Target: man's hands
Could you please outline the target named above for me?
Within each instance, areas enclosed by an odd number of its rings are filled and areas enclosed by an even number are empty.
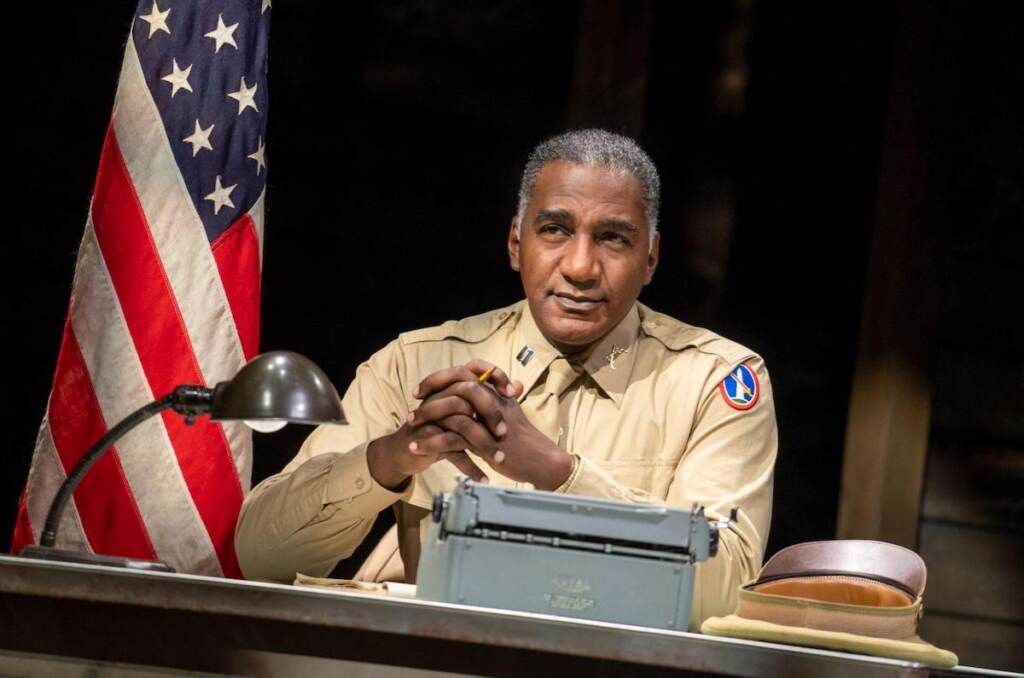
[[[560,486],[572,472],[573,459],[529,422],[516,400],[522,394],[523,384],[511,381],[503,371],[482,360],[473,360],[465,365],[437,371],[422,381],[414,396],[423,401],[399,430],[372,442],[368,449],[368,462],[371,474],[382,486],[399,489],[410,476],[427,468],[440,459],[447,459],[473,480],[486,482],[486,476],[464,452],[470,450],[487,460],[491,466],[513,480],[532,483],[537,489],[552,490]],[[489,387],[479,379],[490,370]]]
[[[461,471],[477,482],[487,482],[487,477],[464,451],[472,446],[456,432],[442,428],[439,423],[455,415],[475,416],[471,401],[455,397],[431,398],[426,416],[421,416],[417,422],[413,423],[415,413],[410,413],[406,421],[398,431],[375,440],[368,447],[367,456],[370,473],[382,486],[395,490],[400,489],[410,476],[424,470],[441,459],[449,460]],[[447,382],[462,381],[476,383],[481,392],[491,390],[479,382],[480,375],[473,371],[486,363],[474,361],[463,367],[450,368],[434,373],[431,377],[442,375]],[[503,371],[495,370],[489,378],[495,387],[516,398],[520,392],[509,381]],[[488,420],[493,435],[500,436],[507,430],[495,411]],[[420,393],[423,389],[422,383],[414,395],[424,400],[419,409],[429,404]],[[483,404],[477,394],[476,402]]]

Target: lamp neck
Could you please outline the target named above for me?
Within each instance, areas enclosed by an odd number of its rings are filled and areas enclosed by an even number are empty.
[[[92,467],[116,441],[145,420],[166,409],[172,409],[186,418],[186,423],[191,424],[198,415],[209,412],[213,401],[213,390],[202,386],[182,385],[177,387],[168,395],[140,408],[128,416],[111,429],[87,451],[67,476],[58,491],[49,510],[39,544],[45,547],[52,547],[56,544],[57,533],[63,513],[76,488]]]

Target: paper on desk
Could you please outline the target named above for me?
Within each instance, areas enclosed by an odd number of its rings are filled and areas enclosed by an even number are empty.
[[[416,598],[416,585],[397,582],[387,582],[381,583],[357,581],[353,580],[315,577],[297,573],[293,585],[311,586],[325,588],[360,592],[399,598]]]

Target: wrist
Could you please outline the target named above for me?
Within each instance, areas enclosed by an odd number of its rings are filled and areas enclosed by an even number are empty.
[[[576,469],[578,463],[578,459],[576,455],[570,454],[561,449],[556,447],[557,454],[553,456],[552,462],[549,466],[549,475],[540,483],[534,483],[537,489],[549,491],[556,491],[562,488],[569,480]]]
[[[368,470],[373,479],[381,486],[393,492],[401,492],[405,487],[412,476],[395,467],[392,455],[389,454],[387,442],[390,436],[384,436],[369,443],[366,453]]]
[[[563,483],[553,491],[557,493],[568,493],[572,489],[580,473],[583,461],[581,456],[577,454],[572,454],[572,469],[570,474]]]

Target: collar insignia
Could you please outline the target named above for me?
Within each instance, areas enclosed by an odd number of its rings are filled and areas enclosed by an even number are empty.
[[[525,367],[532,358],[535,352],[528,347],[525,344],[516,356],[516,360],[520,362]]]
[[[628,352],[629,348],[624,348],[613,344],[611,349],[604,359],[609,365],[612,370],[616,369],[616,365],[615,362],[617,358]]]

